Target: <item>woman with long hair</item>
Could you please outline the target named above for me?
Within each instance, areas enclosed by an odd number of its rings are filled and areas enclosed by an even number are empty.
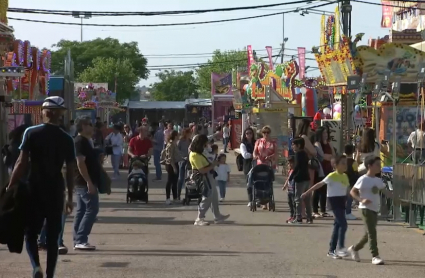
[[[222,215],[220,212],[219,207],[217,185],[215,180],[211,172],[217,164],[217,160],[210,163],[203,153],[208,143],[208,136],[201,134],[193,138],[190,148],[189,161],[194,172],[201,176],[203,181],[204,186],[201,200],[198,206],[198,216],[193,225],[202,226],[210,225],[205,220],[205,215],[211,206],[211,208],[215,219],[215,223],[220,223],[229,218],[229,215]]]
[[[323,159],[320,163],[321,169],[324,172],[315,171],[315,177],[314,184],[323,181],[321,180],[334,170],[331,164],[331,160],[335,157],[335,152],[333,148],[329,142],[330,138],[329,134],[330,134],[328,127],[320,127],[316,130],[315,137],[315,141],[314,145],[316,148],[318,155]],[[327,190],[327,186],[325,185],[320,188],[314,191],[313,196],[313,217],[317,218],[329,216],[326,212]],[[320,205],[320,215],[319,212],[319,203]]]
[[[178,200],[180,200],[181,194],[181,193],[186,176],[186,171],[189,154],[189,148],[191,141],[191,137],[192,133],[190,128],[187,128],[183,129],[182,134],[178,143],[177,146],[182,158],[182,160],[178,163],[179,167],[179,171],[178,184],[177,186],[178,190],[177,194]]]
[[[379,144],[376,140],[375,130],[371,128],[365,128],[362,133],[362,137],[359,145],[357,149],[356,160],[359,164],[359,173],[366,173],[366,168],[364,164],[365,158],[371,156],[380,157],[381,151],[385,155],[389,155],[389,146],[388,141],[385,145]]]
[[[241,154],[243,158],[243,172],[246,177],[249,171],[250,171],[252,167],[254,148],[256,140],[255,137],[254,130],[250,127],[249,127],[244,131],[240,147]]]
[[[176,201],[178,196],[177,191],[177,186],[179,174],[179,168],[178,164],[182,159],[180,152],[178,151],[177,142],[178,132],[174,130],[168,135],[167,142],[165,149],[165,168],[168,174],[168,177],[166,185],[166,204],[169,205],[173,202],[170,200],[171,190],[173,194],[173,200]]]

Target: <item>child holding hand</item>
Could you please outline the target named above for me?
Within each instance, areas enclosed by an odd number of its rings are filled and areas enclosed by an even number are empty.
[[[228,164],[226,164],[226,155],[221,153],[218,157],[218,164],[215,168],[215,170],[217,174],[216,178],[220,193],[220,202],[223,202],[225,199],[227,183],[230,181],[230,168]]]

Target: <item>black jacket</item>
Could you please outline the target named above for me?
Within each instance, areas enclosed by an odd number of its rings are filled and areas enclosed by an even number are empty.
[[[23,249],[23,245],[26,223],[26,217],[28,214],[27,206],[28,202],[28,189],[27,184],[21,183],[14,186],[7,192],[5,187],[1,189],[0,194],[0,244],[7,244],[8,248],[11,253],[21,253]]]

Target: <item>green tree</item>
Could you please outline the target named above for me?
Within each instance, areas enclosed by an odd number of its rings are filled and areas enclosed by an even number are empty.
[[[198,90],[198,86],[195,79],[192,71],[183,72],[181,71],[167,71],[157,73],[156,76],[161,80],[152,85],[152,95],[155,100],[162,101],[183,101],[188,98],[192,96],[197,96]]]
[[[204,96],[211,96],[211,73],[231,73],[233,69],[237,69],[238,67],[243,68],[247,68],[247,51],[231,51],[221,52],[220,50],[216,50],[213,54],[212,58],[208,60],[207,64],[200,66],[197,72],[199,87],[200,94]]]
[[[146,67],[147,61],[145,57],[140,53],[137,42],[121,43],[116,39],[108,38],[103,39],[99,38],[94,40],[81,42],[75,41],[62,40],[52,46],[58,50],[52,51],[51,70],[53,74],[63,74],[64,64],[64,58],[66,55],[68,50],[70,50],[74,65],[74,75],[77,79],[85,69],[92,66],[95,58],[103,57],[104,58],[127,59],[131,62],[136,74],[139,79],[147,79],[149,72]]]
[[[134,93],[135,87],[139,80],[136,69],[133,68],[132,62],[128,59],[119,60],[121,59],[99,57],[94,59],[91,66],[85,69],[80,75],[78,79],[82,82],[88,82],[99,83],[108,82],[108,88],[113,91],[115,90],[115,81],[117,85],[117,101],[121,102],[129,98]]]

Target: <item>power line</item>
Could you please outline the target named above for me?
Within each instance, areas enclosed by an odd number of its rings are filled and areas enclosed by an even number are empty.
[[[397,8],[411,8],[406,6],[400,5],[391,4],[383,3],[376,3],[359,0],[351,0],[354,2],[365,4],[373,5],[378,6],[394,7]],[[407,2],[411,2],[419,4],[421,3],[425,3],[425,1],[405,1]],[[415,9],[420,10],[425,10],[425,8],[415,7],[414,7]]]
[[[295,1],[272,4],[252,6],[239,7],[223,8],[214,9],[192,10],[170,11],[139,12],[119,12],[97,11],[75,11],[61,10],[39,9],[10,8],[8,8],[8,12],[17,13],[45,14],[54,15],[63,15],[70,16],[74,13],[85,14],[90,14],[93,16],[145,16],[166,15],[189,14],[195,14],[211,12],[223,12],[243,10],[249,10],[254,9],[267,8],[290,5],[297,4],[302,4],[307,3],[312,1],[304,0],[298,0],[300,1]]]
[[[82,23],[84,24],[79,23],[61,22],[50,21],[38,20],[26,19],[20,18],[8,17],[9,20],[13,20],[30,22],[39,23],[49,24],[66,25],[85,26],[104,27],[159,27],[174,26],[195,25],[216,23],[237,21],[253,19],[267,17],[289,13],[297,11],[295,8],[294,10],[269,14],[248,17],[227,19],[210,21],[197,22],[175,23],[151,24],[135,24],[131,25],[127,24],[98,24]],[[338,1],[332,1],[334,2],[329,2],[319,5],[310,8],[317,8],[333,4]]]

